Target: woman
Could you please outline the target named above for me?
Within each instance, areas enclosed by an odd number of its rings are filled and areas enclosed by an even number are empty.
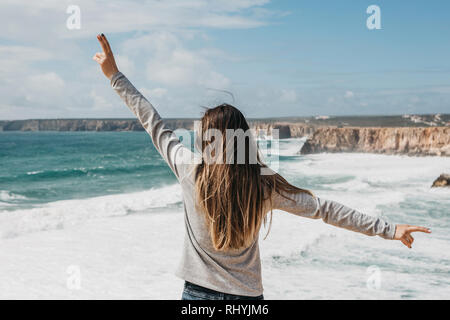
[[[225,104],[206,111],[201,120],[201,128],[198,134],[198,148],[202,151],[199,161],[193,161],[194,157],[192,152],[181,144],[176,135],[166,126],[153,106],[143,97],[117,68],[112,51],[104,34],[97,36],[103,51],[94,55],[93,59],[99,63],[104,74],[111,81],[111,85],[139,120],[152,139],[155,146],[175,174],[181,185],[183,193],[185,225],[186,229],[183,256],[177,275],[186,281],[182,299],[263,299],[263,292],[258,241],[258,236],[261,225],[266,222],[267,214],[276,208],[300,216],[315,219],[321,219],[327,223],[371,236],[377,235],[383,238],[399,240],[410,249],[414,240],[410,233],[417,231],[431,233],[428,228],[406,225],[394,225],[377,218],[356,211],[335,202],[316,197],[309,191],[298,188],[288,183],[285,179],[271,171],[267,174],[267,167],[259,160],[254,143],[245,138],[243,158],[238,155],[240,151],[233,135],[231,143],[226,138],[228,130],[246,132],[249,127],[242,113],[234,107]],[[215,132],[213,140],[211,132]],[[264,168],[266,174],[261,173]]]

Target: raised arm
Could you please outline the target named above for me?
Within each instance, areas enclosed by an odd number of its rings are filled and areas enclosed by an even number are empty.
[[[274,209],[279,209],[296,215],[313,219],[321,219],[326,223],[339,227],[371,236],[377,235],[385,239],[396,240],[400,240],[406,246],[410,248],[414,240],[410,234],[417,231],[431,233],[428,228],[406,225],[395,225],[385,221],[380,218],[371,216],[357,211],[334,201],[327,200],[320,198],[314,197],[307,193],[303,193],[287,194],[285,195],[291,199],[287,199],[280,194],[274,193],[272,200]]]
[[[182,178],[183,174],[183,164],[187,164],[191,158],[191,152],[183,146],[172,130],[167,127],[156,110],[152,105],[131,83],[118,69],[111,49],[106,37],[103,35],[96,36],[102,48],[102,52],[95,54],[93,58],[101,67],[104,74],[111,82],[112,86],[121,98],[138,119],[151,138],[156,148],[178,178]]]

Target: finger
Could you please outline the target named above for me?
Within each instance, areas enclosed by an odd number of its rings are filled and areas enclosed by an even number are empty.
[[[418,232],[431,233],[431,230],[429,228],[417,226],[411,226],[407,228],[407,232]]]
[[[407,240],[403,238],[400,239],[403,244],[409,248],[411,248],[411,247]]]
[[[101,59],[105,59],[106,57],[105,53],[103,52],[98,52],[97,51],[96,56]]]
[[[99,53],[101,52],[97,52],[93,57],[93,61],[94,60],[100,63],[105,59],[105,54],[103,52]]]
[[[408,242],[412,245],[413,241],[414,243],[414,239],[410,234],[406,234],[405,236]]]
[[[100,63],[100,59],[97,54],[95,54],[92,59],[97,62]]]
[[[109,52],[112,52],[109,42],[104,34],[102,34],[103,39],[107,47]]]
[[[97,35],[97,38],[102,48],[103,52],[107,53],[108,52],[108,48],[105,42],[104,41],[103,37],[101,35]]]
[[[108,40],[107,40],[105,35],[102,32],[101,37],[103,45],[104,43],[105,49],[106,47],[105,53],[110,54],[112,53],[109,44]]]

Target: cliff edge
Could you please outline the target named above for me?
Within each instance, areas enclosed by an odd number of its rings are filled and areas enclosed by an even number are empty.
[[[300,152],[302,154],[306,154],[328,152],[332,153],[343,152],[380,153],[389,154],[425,155],[442,156],[450,156],[450,127],[434,127],[422,128],[418,127],[410,128],[338,128],[322,127],[316,129],[313,134],[305,143]]]
[[[274,119],[250,119],[248,124],[260,134],[271,135],[273,129],[277,129],[280,139],[309,137],[299,153],[306,154],[328,152],[332,153],[343,152],[355,152],[418,155],[450,156],[450,115],[441,115],[439,119],[444,119],[445,121],[429,123],[419,122],[424,126],[419,126],[417,121],[411,123],[410,118],[396,116],[372,117],[344,117],[324,120],[320,119],[293,118],[288,120]],[[0,121],[0,131],[143,131],[143,128],[137,119],[31,119],[29,120],[22,120]],[[164,119],[170,129],[184,128],[192,131],[195,119]],[[383,123],[390,123],[390,127],[382,126]],[[436,117],[427,116],[431,119],[435,119]]]

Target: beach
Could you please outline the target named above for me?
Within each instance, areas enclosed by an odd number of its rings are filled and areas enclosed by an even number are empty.
[[[173,275],[181,256],[184,233],[182,194],[175,178],[156,152],[145,132],[71,132],[12,132],[0,134],[2,166],[0,172],[0,298],[81,299],[180,299],[184,281]],[[407,249],[399,242],[366,236],[279,211],[274,212],[272,230],[265,241],[262,228],[260,242],[265,299],[444,299],[450,296],[450,234],[450,202],[448,189],[429,187],[440,173],[450,171],[449,158],[349,153],[298,155],[303,140],[293,138],[280,140],[280,173],[296,185],[313,190],[318,196],[337,201],[371,215],[381,216],[391,222],[423,225],[432,228],[432,235],[416,234],[413,249]]]

